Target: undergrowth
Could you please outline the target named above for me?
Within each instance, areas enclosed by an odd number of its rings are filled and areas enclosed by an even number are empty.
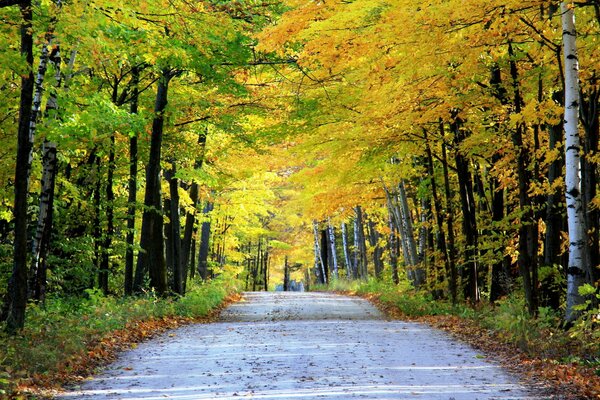
[[[237,282],[227,278],[218,278],[206,283],[195,282],[184,297],[160,298],[149,292],[142,296],[121,298],[106,296],[96,290],[87,290],[85,296],[66,298],[57,297],[49,298],[43,306],[34,304],[28,306],[25,328],[16,336],[11,337],[0,333],[0,398],[12,392],[17,384],[36,375],[51,375],[65,365],[66,361],[85,353],[90,346],[108,336],[114,331],[126,328],[130,324],[135,322],[170,317],[183,317],[190,318],[206,316],[209,312],[223,302],[226,296],[238,290]]]

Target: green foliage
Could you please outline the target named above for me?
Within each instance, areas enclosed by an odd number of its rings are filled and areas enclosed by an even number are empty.
[[[581,313],[579,317],[575,322],[569,331],[570,337],[575,340],[588,355],[592,358],[600,359],[600,289],[596,288],[589,284],[586,284],[579,288],[579,294],[586,297],[585,303],[574,308]]]
[[[371,279],[359,286],[357,290],[358,294],[380,294],[380,301],[387,304],[395,306],[405,315],[410,317],[414,317],[430,315],[449,315],[449,314],[466,312],[466,308],[454,307],[448,302],[434,301],[430,294],[422,291],[414,290],[408,280],[402,280],[398,286],[390,282],[384,282]]]
[[[527,310],[524,298],[519,295],[514,294],[498,302],[496,307],[483,310],[478,316],[482,324],[486,327],[498,333],[499,337],[507,342],[516,344],[523,350],[528,351],[535,345],[540,345],[541,341],[550,331],[559,329],[561,320],[559,314],[549,307],[540,307],[538,313],[538,317],[532,317]]]

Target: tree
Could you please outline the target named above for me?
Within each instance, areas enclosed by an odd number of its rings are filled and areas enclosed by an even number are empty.
[[[565,193],[567,208],[569,239],[569,262],[567,272],[567,305],[565,318],[568,323],[572,323],[578,316],[577,306],[584,303],[584,298],[579,293],[579,288],[588,281],[586,274],[590,270],[587,249],[587,236],[585,218],[582,205],[582,189],[580,177],[581,164],[580,157],[581,148],[578,129],[579,115],[579,66],[577,52],[574,5],[571,1],[562,1],[561,5],[563,36],[563,45],[565,88],[564,105],[565,103],[564,121],[566,174],[565,179]]]
[[[8,286],[7,297],[5,301],[3,316],[7,323],[6,328],[8,332],[13,334],[23,327],[25,319],[25,312],[28,292],[27,287],[27,227],[28,223],[27,210],[27,201],[31,160],[32,139],[30,135],[31,112],[33,103],[34,80],[33,73],[33,38],[32,25],[33,13],[31,0],[7,1],[0,2],[1,7],[16,5],[20,8],[22,20],[20,30],[21,43],[20,52],[25,62],[21,74],[21,92],[19,110],[19,118],[17,134],[18,140],[15,175],[14,204],[15,235],[14,242],[14,262],[12,274]]]

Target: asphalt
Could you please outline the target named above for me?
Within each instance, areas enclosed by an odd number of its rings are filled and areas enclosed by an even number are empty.
[[[263,292],[244,294],[243,300],[231,306],[222,313],[221,322],[186,326],[167,333],[123,353],[117,361],[100,374],[63,393],[58,399],[140,399],[147,400],[170,399],[300,399],[304,400],[387,399],[469,399],[542,399],[533,390],[522,385],[517,378],[467,345],[456,341],[442,332],[417,323],[385,320],[381,313],[367,301],[357,298],[324,293]]]

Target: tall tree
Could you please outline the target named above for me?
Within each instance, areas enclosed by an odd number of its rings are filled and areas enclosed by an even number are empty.
[[[168,68],[161,68],[157,90],[151,139],[149,160],[146,170],[146,184],[140,246],[141,250],[138,257],[134,281],[134,291],[142,291],[146,271],[150,276],[150,285],[160,295],[164,295],[167,290],[166,264],[163,241],[163,220],[162,213],[160,176],[161,168],[161,154],[165,113],[168,101],[168,89],[170,80],[180,72]]]
[[[14,334],[24,326],[28,290],[27,263],[27,227],[28,223],[27,210],[27,201],[29,186],[29,172],[30,174],[32,140],[30,134],[31,113],[33,102],[34,83],[33,68],[33,13],[31,0],[13,1],[7,0],[0,3],[0,7],[19,5],[22,19],[20,30],[20,53],[26,64],[22,66],[21,79],[21,88],[17,137],[17,150],[14,186],[14,217],[15,223],[14,246],[14,261],[12,273],[9,281],[7,296],[3,309],[6,310],[6,328],[9,333]]]
[[[587,280],[587,275],[590,269],[587,251],[587,236],[585,218],[582,203],[582,190],[580,177],[581,165],[580,155],[581,147],[578,129],[579,115],[579,66],[577,51],[574,5],[573,1],[562,1],[561,7],[563,34],[563,46],[565,89],[564,98],[565,109],[564,114],[565,154],[566,173],[565,178],[565,191],[567,207],[569,238],[569,262],[567,272],[567,303],[565,319],[568,323],[572,323],[577,317],[579,313],[576,307],[584,302],[584,298],[579,293],[579,289]]]

